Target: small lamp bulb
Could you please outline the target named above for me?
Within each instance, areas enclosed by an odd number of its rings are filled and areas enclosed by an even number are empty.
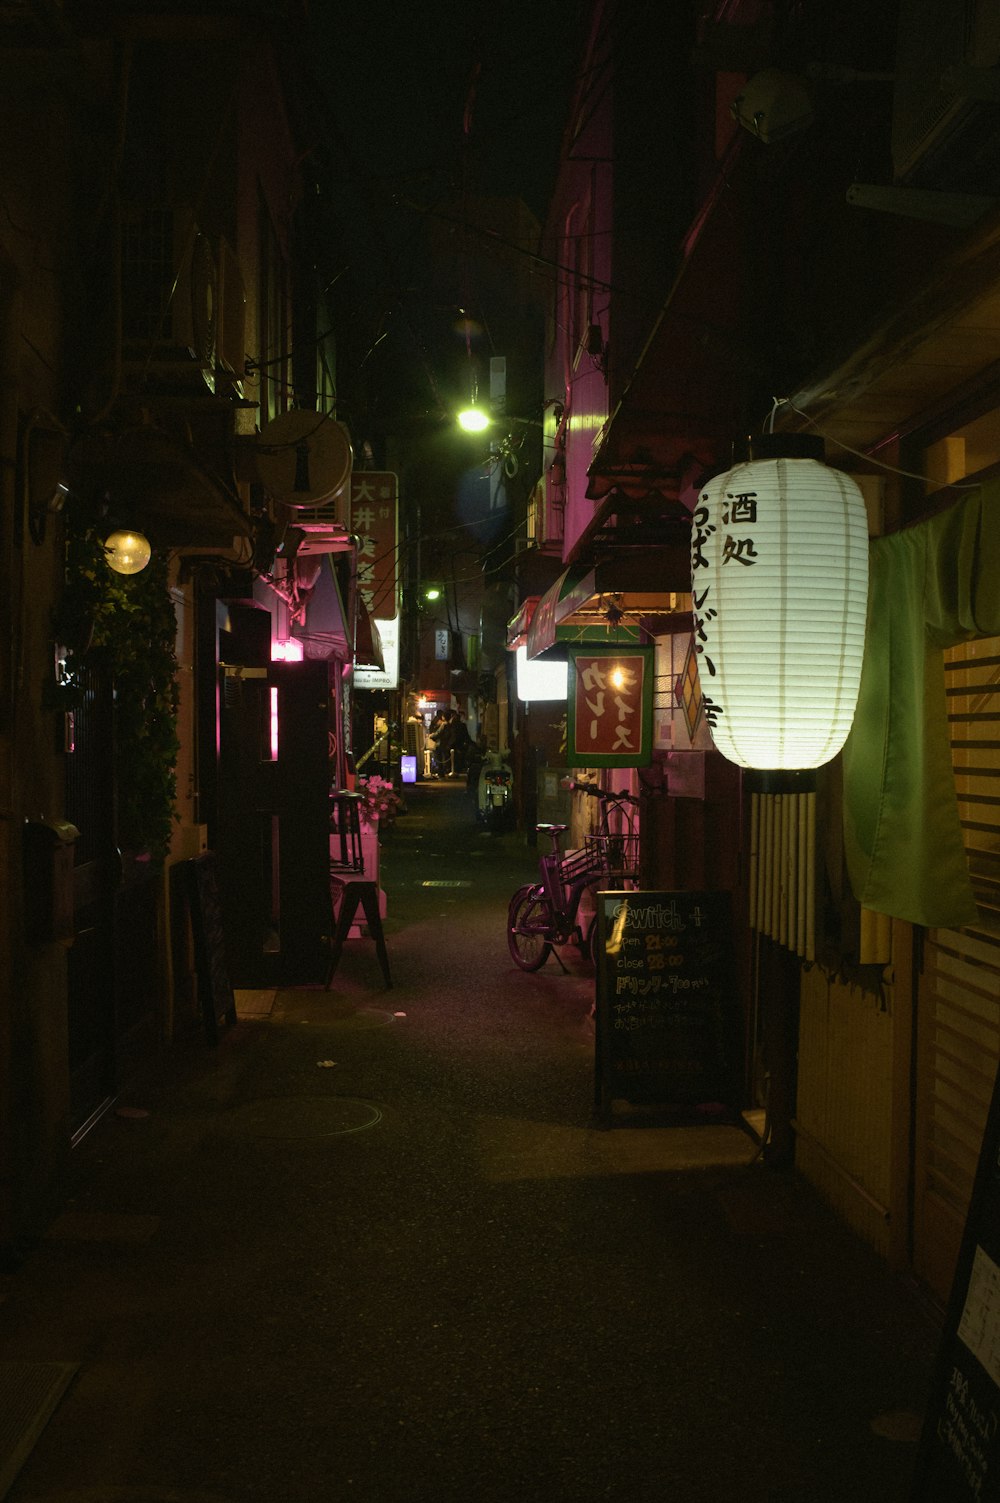
[[[123,529],[119,529],[112,532],[105,541],[105,547],[108,565],[115,572],[125,575],[136,574],[146,567],[151,557],[151,545],[143,534]]]

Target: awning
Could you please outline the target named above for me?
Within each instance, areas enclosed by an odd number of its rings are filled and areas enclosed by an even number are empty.
[[[729,463],[731,442],[745,432],[748,419],[758,423],[760,394],[778,395],[767,384],[766,357],[744,335],[746,312],[754,307],[753,264],[738,248],[738,237],[755,219],[747,158],[724,163],[718,191],[707,203],[685,242],[682,266],[615,409],[606,422],[589,473],[588,497],[599,500],[616,493],[634,500],[658,496],[695,496],[698,473]],[[816,428],[830,441],[864,454],[892,435],[906,434],[947,401],[995,375],[1000,315],[1000,210],[996,208],[942,253],[940,228],[912,221],[906,225],[911,249],[925,238],[929,251],[918,263],[932,272],[917,273],[913,254],[900,255],[899,299],[879,324],[860,336],[847,357],[812,373],[777,412],[778,429]],[[752,143],[745,131],[733,138],[737,151]],[[851,208],[850,214],[873,213],[870,209]]]
[[[516,651],[518,647],[526,645],[529,628],[535,611],[539,603],[540,597],[533,595],[525,598],[515,616],[507,623],[506,632],[506,650],[511,651]]]
[[[563,572],[555,582],[541,597],[534,611],[527,634],[527,656],[532,659],[556,645],[558,626],[595,594],[594,570],[571,567]]]
[[[717,458],[741,432],[743,392],[749,381],[760,381],[759,360],[742,338],[741,324],[746,258],[734,251],[733,226],[745,221],[751,184],[742,182],[738,167],[744,139],[737,135],[721,165],[717,185],[685,240],[683,263],[616,407],[608,419],[589,472],[588,496],[598,500],[617,490],[633,500],[655,495],[675,498],[684,491],[688,475],[714,468]]]
[[[616,490],[595,506],[594,515],[575,542],[570,561],[579,568],[594,564],[597,589],[607,593],[623,590],[668,593],[691,592],[691,512],[682,502],[652,495],[633,501]]]
[[[590,569],[568,568],[537,603],[530,596],[508,626],[508,651],[525,644],[527,658],[565,656],[567,643],[584,641],[639,640],[643,632],[654,636],[692,630],[690,591],[649,588],[652,578],[644,578],[639,561],[614,557]]]
[[[792,396],[790,405],[778,411],[778,426],[798,429],[814,424],[826,438],[856,450],[869,450],[883,441],[888,434],[903,435],[924,421],[924,414],[994,376],[1000,324],[1000,211],[994,211],[971,231],[945,260],[935,259],[933,274],[918,286],[910,288],[890,314],[839,367],[820,373]]]
[[[348,627],[348,615],[330,555],[321,555],[314,559],[296,561],[296,576],[309,579],[308,587],[299,591],[305,602],[304,621],[292,624],[292,636],[302,642],[304,657],[308,659],[326,659],[349,663],[353,657],[351,637]]]

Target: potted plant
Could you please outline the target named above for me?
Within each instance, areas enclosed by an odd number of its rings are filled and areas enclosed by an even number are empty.
[[[358,778],[356,791],[361,795],[360,816],[363,825],[388,827],[393,823],[401,801],[391,782],[377,775],[371,775],[366,778]]]
[[[359,807],[361,830],[361,841],[365,878],[375,882],[379,890],[379,907],[382,917],[386,912],[386,898],[380,886],[379,870],[380,864],[379,847],[381,829],[393,823],[401,801],[391,782],[377,775],[372,775],[357,780],[356,791],[362,798]]]

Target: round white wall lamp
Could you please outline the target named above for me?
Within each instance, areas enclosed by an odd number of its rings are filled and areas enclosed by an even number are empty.
[[[108,565],[114,572],[124,575],[132,575],[141,572],[149,563],[152,552],[150,543],[142,533],[124,529],[116,529],[104,540]]]

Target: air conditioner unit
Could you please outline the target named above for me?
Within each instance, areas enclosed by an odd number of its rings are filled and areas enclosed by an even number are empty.
[[[975,147],[982,122],[996,113],[996,106],[962,89],[961,78],[964,69],[985,78],[1000,65],[1000,9],[995,0],[900,0],[892,124],[892,156],[896,182],[969,191],[970,184],[955,179],[953,167],[970,166],[981,153]]]
[[[310,513],[305,517],[296,514],[289,525],[302,534],[297,550],[297,556],[302,557],[315,554],[349,552],[352,546],[351,539],[343,522],[331,513],[318,510],[314,513]]]
[[[216,345],[216,391],[241,398],[246,360],[246,316],[247,294],[242,269],[235,252],[226,240],[221,239],[217,250],[219,323]]]
[[[161,206],[133,209],[123,213],[121,227],[122,363],[127,384],[138,387],[215,389],[216,347],[218,308],[218,271],[212,244],[186,208]]]

